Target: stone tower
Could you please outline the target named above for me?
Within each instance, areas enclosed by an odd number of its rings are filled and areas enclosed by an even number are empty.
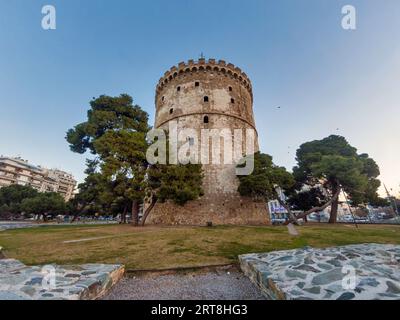
[[[227,129],[254,129],[255,135],[255,150],[258,151],[258,141],[253,112],[253,98],[251,82],[245,73],[233,65],[222,60],[217,61],[213,59],[206,60],[202,58],[197,61],[191,60],[186,63],[182,62],[168,70],[159,81],[156,90],[155,103],[156,107],[155,128],[168,130],[171,120],[177,124],[178,131],[187,128],[195,129],[201,137],[200,129]],[[171,203],[158,203],[149,217],[148,222],[156,224],[169,224],[204,225],[208,222],[215,224],[269,224],[269,217],[266,204],[254,202],[248,198],[241,197],[237,191],[239,183],[235,170],[236,164],[225,164],[222,160],[220,164],[203,164],[204,177],[203,182],[204,196],[198,200],[189,202],[183,207],[178,206]],[[223,142],[221,148],[223,153]]]

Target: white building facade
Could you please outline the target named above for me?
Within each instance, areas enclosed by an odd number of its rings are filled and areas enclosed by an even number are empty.
[[[76,181],[72,175],[63,171],[56,169],[48,169],[29,164],[28,161],[18,158],[6,157],[0,156],[0,188],[15,185],[29,186],[40,192],[54,192],[58,193],[67,201],[73,197],[76,185]]]

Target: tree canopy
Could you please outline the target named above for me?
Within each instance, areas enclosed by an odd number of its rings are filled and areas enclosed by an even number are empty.
[[[354,205],[376,201],[379,197],[377,191],[380,185],[380,181],[376,178],[380,175],[378,164],[366,154],[357,154],[357,149],[349,144],[345,138],[337,135],[332,135],[326,138],[305,143],[301,145],[296,154],[297,166],[294,167],[293,174],[298,186],[321,187],[331,196],[333,200],[331,208],[330,222],[333,223],[337,221],[337,212],[340,190],[344,190]]]
[[[284,189],[288,189],[292,187],[295,182],[292,175],[283,167],[276,166],[273,162],[273,158],[269,155],[258,152],[254,154],[254,171],[249,175],[240,175],[238,176],[240,184],[238,190],[241,195],[253,198],[254,200],[263,201],[267,201],[278,198],[276,187],[278,186]],[[237,166],[244,166],[242,164]]]
[[[109,131],[129,130],[137,132],[146,132],[149,130],[148,121],[148,114],[137,105],[133,105],[133,98],[126,94],[122,94],[118,97],[112,97],[104,95],[93,99],[90,103],[91,107],[87,113],[87,121],[77,125],[72,129],[68,130],[66,138],[70,145],[71,151],[83,154],[89,149],[93,154],[97,153],[94,144],[95,141]]]
[[[66,211],[66,204],[62,196],[56,193],[40,193],[32,198],[27,198],[23,200],[21,204],[21,208],[25,213],[41,215],[45,217],[49,215],[55,215],[64,214]]]
[[[267,202],[271,200],[277,199],[283,204],[277,189],[285,190],[289,190],[293,188],[295,184],[295,181],[291,173],[290,173],[283,167],[278,166],[273,163],[273,158],[269,155],[258,152],[253,155],[254,159],[254,167],[253,172],[249,175],[238,175],[239,183],[238,192],[243,196],[249,197],[256,201],[263,201]],[[289,208],[288,213],[291,220],[297,221]],[[244,166],[244,164],[239,164],[237,167]]]
[[[0,188],[0,214],[5,215],[10,215],[8,214],[17,215],[23,213],[45,215],[52,215],[65,214],[67,210],[67,207],[63,197],[56,193],[40,193],[30,186],[12,185],[11,186]]]
[[[75,202],[82,208],[100,208],[106,211],[116,210],[122,213],[123,221],[129,206],[132,214],[134,224],[137,225],[139,221],[139,205],[148,205],[142,222],[145,222],[146,218],[157,201],[164,201],[171,200],[182,205],[188,201],[193,200],[201,195],[201,166],[190,165],[186,166],[150,165],[146,158],[146,153],[149,143],[146,139],[146,135],[150,129],[147,113],[137,105],[133,105],[133,99],[129,96],[124,94],[118,97],[101,96],[91,101],[87,121],[76,126],[68,131],[66,138],[70,145],[71,150],[78,153],[83,153],[89,149],[96,159],[88,160],[87,176],[84,183],[79,186],[80,191]],[[145,203],[147,198],[150,204]]]
[[[15,185],[11,185],[7,187],[0,188],[0,207],[3,207],[3,212],[9,211],[7,212],[16,214],[21,213],[21,208],[20,206],[23,200],[27,198],[31,198],[35,197],[38,193],[35,189],[29,186]]]
[[[254,155],[254,172],[247,176],[238,176],[240,182],[238,190],[241,195],[251,197],[257,200],[268,201],[274,199],[279,200],[289,213],[291,222],[296,222],[300,218],[304,218],[313,212],[321,211],[330,206],[331,210],[330,223],[336,222],[340,191],[344,191],[354,206],[365,204],[377,205],[387,203],[384,199],[380,198],[377,192],[381,182],[377,179],[379,175],[379,168],[375,161],[366,154],[358,154],[357,149],[350,145],[344,137],[332,135],[324,139],[308,142],[301,145],[297,151],[297,165],[293,169],[293,174],[287,172],[285,168],[277,166],[273,163],[271,156],[259,152]],[[287,199],[285,203],[277,194],[277,187],[284,191]],[[291,210],[298,210],[304,212],[295,217]]]

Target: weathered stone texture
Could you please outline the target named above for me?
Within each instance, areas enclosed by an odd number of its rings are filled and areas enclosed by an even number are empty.
[[[98,299],[105,295],[124,275],[125,271],[125,267],[121,265],[89,264],[65,266],[53,265],[44,267],[42,266],[27,266],[17,260],[11,259],[2,259],[0,262],[0,300],[93,300]]]
[[[189,202],[185,206],[181,207],[169,202],[167,203],[158,203],[149,217],[149,223],[156,224],[179,225],[206,225],[208,221],[216,224],[257,225],[270,223],[269,221],[264,203],[257,203],[249,199],[233,195],[231,196],[228,195],[213,199],[208,196],[203,197],[198,200]]]
[[[229,129],[233,135],[235,129],[241,129],[243,136],[242,151],[247,154],[245,141],[246,129],[255,129],[254,152],[259,149],[252,106],[253,100],[251,83],[246,74],[233,65],[222,61],[200,59],[196,62],[191,60],[187,63],[181,63],[176,67],[172,67],[160,80],[156,90],[156,110],[155,127],[168,130],[171,121],[176,121],[178,132],[188,128],[193,130],[199,141],[191,148],[196,148],[200,155],[201,145],[200,141],[202,129]],[[210,164],[203,164],[204,176],[203,187],[205,195],[199,200],[191,202],[182,207],[169,203],[157,204],[149,218],[148,223],[202,225],[209,221],[218,224],[269,224],[269,217],[265,203],[256,203],[240,196],[237,190],[239,182],[235,172],[235,164],[224,164],[225,141],[221,136],[219,154],[220,164],[211,163],[213,153],[218,149],[218,144],[210,139],[209,154]],[[186,140],[178,138],[178,145],[182,145]],[[209,121],[204,121],[207,116]]]
[[[388,245],[370,243],[320,249],[308,247],[301,249],[263,253],[240,255],[239,259],[242,271],[258,286],[267,297],[278,300],[386,300],[400,300],[400,294],[400,245]]]

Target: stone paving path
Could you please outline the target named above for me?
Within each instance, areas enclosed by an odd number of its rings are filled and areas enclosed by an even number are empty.
[[[306,248],[286,251],[278,251],[269,253],[241,255],[239,258],[243,272],[268,296],[273,299],[280,299],[285,300],[300,299],[359,300],[400,300],[400,245],[361,244],[323,249]]]
[[[124,267],[120,265],[90,264],[75,266],[58,266],[54,265],[29,267],[14,259],[4,259],[0,261],[0,300],[87,300],[96,299],[103,296],[111,287],[123,277],[124,273]]]
[[[112,288],[108,294],[104,296],[103,300],[261,300],[266,299],[260,290],[245,276],[241,272],[237,271],[223,272],[225,271],[214,271],[212,272],[181,274],[181,273],[165,275],[140,276],[132,278],[125,278]]]

